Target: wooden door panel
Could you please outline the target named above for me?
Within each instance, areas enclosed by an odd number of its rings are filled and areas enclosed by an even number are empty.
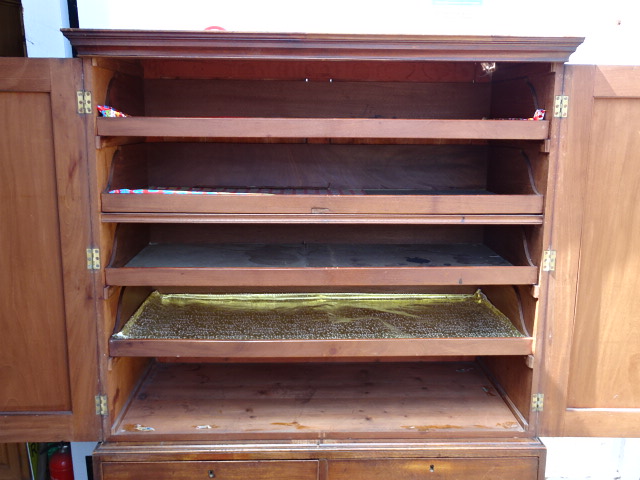
[[[0,144],[1,167],[0,172],[0,220],[2,227],[0,234],[0,256],[3,267],[0,271],[0,331],[11,333],[11,342],[4,342],[0,354],[0,380],[3,386],[0,392],[0,412],[71,410],[70,404],[62,282],[62,270],[58,229],[55,175],[55,165],[50,160],[54,157],[51,117],[40,113],[51,110],[49,95],[45,93],[26,93],[0,92],[0,123],[4,139]]]
[[[571,359],[568,394],[568,406],[572,408],[602,408],[607,409],[640,408],[640,291],[640,156],[640,98],[597,98],[594,104],[587,184],[588,211],[584,218],[577,298],[576,318]]]
[[[571,111],[563,126],[562,152],[555,210],[553,243],[560,259],[551,285],[552,307],[548,313],[545,356],[545,408],[541,433],[547,435],[588,436],[636,436],[640,428],[640,309],[640,257],[638,246],[640,235],[640,88],[640,67],[609,67],[575,66],[570,68],[568,82]]]
[[[69,59],[27,59],[8,58],[0,60],[0,209],[0,385],[0,441],[17,441],[98,440],[99,417],[95,415],[94,399],[97,392],[97,357],[92,275],[86,268],[86,249],[90,244],[87,199],[88,184],[86,170],[85,119],[76,113],[76,91],[82,88],[81,62]]]

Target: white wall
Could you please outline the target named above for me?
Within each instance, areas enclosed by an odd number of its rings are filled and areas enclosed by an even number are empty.
[[[547,457],[546,476],[547,480],[640,480],[640,438],[630,439],[598,438],[542,438],[547,448]]]
[[[640,1],[633,0],[466,0],[470,5],[446,5],[448,1],[455,3],[466,3],[461,0],[210,0],[78,0],[80,26],[84,28],[184,29],[202,30],[209,26],[220,26],[228,30],[333,33],[481,34],[498,35],[587,36],[585,43],[571,59],[571,63],[640,64]]]
[[[22,0],[25,37],[28,57],[71,57],[71,46],[61,33],[60,28],[69,27],[67,0]]]
[[[571,58],[571,63],[640,64],[640,1],[631,0],[466,0],[470,5],[445,5],[448,1],[465,3],[463,0],[254,0],[77,0],[80,28],[181,29],[202,30],[210,26],[220,26],[228,30],[333,33],[477,34],[498,35],[586,36],[585,42]],[[34,57],[67,57],[71,55],[70,46],[58,29],[68,26],[67,0],[22,0],[23,4],[28,55]]]

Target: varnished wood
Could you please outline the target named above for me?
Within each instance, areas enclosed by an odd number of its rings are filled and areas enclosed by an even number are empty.
[[[5,77],[14,78],[11,90],[20,94],[0,93],[3,103],[3,162],[14,167],[3,169],[2,190],[3,253],[8,256],[3,263],[2,289],[3,357],[3,414],[0,418],[0,439],[28,441],[91,440],[99,437],[99,426],[93,399],[97,392],[97,363],[92,278],[86,267],[86,249],[90,242],[86,205],[87,197],[84,118],[76,114],[76,91],[81,88],[81,70],[79,61],[66,60],[10,59],[0,69]]]
[[[159,480],[169,479],[173,480],[199,478],[221,478],[231,480],[244,480],[248,478],[259,480],[269,480],[283,478],[294,480],[316,480],[318,476],[318,462],[313,460],[299,461],[252,461],[246,460],[244,461],[214,461],[204,462],[200,461],[150,462],[139,462],[134,464],[111,462],[102,465],[101,476],[102,480],[130,480],[150,476]]]
[[[310,81],[304,78],[293,81],[263,80],[234,80],[163,79],[145,81],[145,116],[150,117],[230,117],[273,118],[388,118],[433,119],[480,119],[489,117],[491,92],[489,83],[433,83],[364,81],[360,82],[332,81]],[[115,104],[126,112],[128,101]],[[531,111],[524,118],[531,116]]]
[[[640,66],[598,66],[594,73],[593,95],[598,98],[636,98],[640,97],[640,88],[636,80],[640,70]]]
[[[3,132],[2,157],[6,168],[2,169],[1,221],[4,226],[1,247],[3,268],[1,291],[11,293],[2,295],[2,332],[13,332],[12,340],[5,343],[1,351],[3,393],[0,408],[4,412],[71,410],[68,380],[69,373],[66,358],[66,331],[62,282],[62,267],[59,256],[60,242],[58,237],[57,204],[54,163],[50,159],[55,157],[50,118],[40,112],[51,110],[50,96],[43,93],[23,93],[19,95],[0,93]],[[36,143],[23,135],[25,130],[40,140]],[[18,321],[21,329],[11,328]],[[37,192],[37,195],[25,195],[25,192]],[[30,351],[37,351],[39,355],[30,355]],[[32,235],[37,230],[41,235]]]
[[[483,243],[485,231],[493,227],[477,225],[380,225],[373,223],[358,225],[334,225],[329,223],[302,225],[274,224],[243,225],[236,222],[225,225],[216,225],[181,223],[172,225],[164,224],[124,224],[119,227],[118,237],[124,229],[129,230],[127,244],[134,244],[136,248],[129,249],[129,259],[146,244],[166,245],[171,244],[179,245],[188,244],[208,245],[231,244],[265,244],[265,238],[272,245],[312,244],[325,245],[333,244],[356,245],[420,245],[437,244],[448,245],[451,250],[455,244],[479,245]],[[519,226],[506,231],[519,234]],[[111,263],[115,265],[123,265],[123,263]],[[128,259],[126,254],[121,260]]]
[[[413,190],[454,193],[470,193],[487,190],[487,164],[493,161],[486,145],[395,145],[391,144],[361,145],[294,143],[277,144],[251,143],[247,144],[210,142],[192,143],[148,142],[140,145],[122,146],[112,160],[109,189],[126,188],[143,188],[153,185],[161,187],[196,187],[327,188],[351,190],[363,189]],[[512,148],[511,162],[515,164],[510,173],[519,178],[528,177],[526,165]],[[532,189],[507,185],[498,192],[507,194],[532,194]],[[179,158],[181,168],[176,169],[176,162]]]
[[[49,64],[45,62],[25,62],[23,58],[2,58],[3,67],[0,71],[0,91],[7,92],[51,92],[51,79],[49,71]]]
[[[530,37],[382,35],[271,33],[259,33],[184,31],[84,30],[66,29],[62,31],[81,55],[139,57],[145,58],[162,57],[176,57],[232,59],[273,59],[302,60],[315,59],[368,60],[422,60],[492,61],[503,60],[565,61],[581,42],[582,38],[560,37],[536,38]]]
[[[584,217],[583,226],[575,327],[572,341],[571,372],[569,379],[567,407],[578,410],[594,408],[612,411],[634,409],[636,414],[635,426],[640,425],[640,346],[628,339],[640,336],[640,330],[633,318],[639,307],[635,275],[638,265],[635,259],[635,243],[632,239],[638,235],[638,197],[636,188],[640,181],[635,154],[640,148],[637,132],[640,128],[640,94],[635,98],[610,100],[598,98],[594,101],[587,182],[588,200],[588,215]],[[572,430],[591,432],[596,430],[575,422]],[[619,428],[616,421],[607,428],[614,432]]]
[[[22,443],[2,443],[0,446],[0,480],[29,480],[31,477],[28,462],[28,454],[26,444]]]
[[[514,326],[525,336],[530,336],[530,324],[535,316],[535,310],[531,305],[527,305],[523,300],[518,288],[513,286],[499,287],[483,287],[482,292],[486,295],[488,299],[498,310],[509,318]]]
[[[97,446],[95,458],[100,462],[158,462],[182,460],[195,461],[228,460],[244,460],[248,457],[267,460],[297,459],[356,460],[372,458],[388,459],[445,458],[455,459],[462,458],[505,458],[536,457],[544,460],[545,451],[544,446],[539,439],[514,437],[509,439],[466,439],[462,438],[440,439],[427,438],[423,439],[387,439],[383,440],[357,439],[313,440],[259,440],[248,442],[227,440],[200,442],[103,443]]]
[[[144,225],[122,224],[117,242],[116,253],[106,270],[106,279],[109,285],[200,286],[293,287],[297,285],[314,286],[380,286],[386,284],[399,286],[420,285],[453,285],[532,284],[537,276],[537,267],[530,263],[524,250],[523,237],[519,229],[505,230],[498,236],[513,240],[501,242],[509,246],[515,242],[507,258],[511,263],[500,260],[501,251],[488,249],[482,245],[483,231],[473,226],[457,227],[435,226],[431,227],[409,226],[383,228],[372,225],[350,228],[333,225],[322,226],[266,225],[254,227],[227,225],[224,229],[206,225],[183,225],[179,228],[163,224],[144,229]],[[261,238],[271,238],[274,244],[259,243]],[[330,238],[332,243],[325,243],[324,238]],[[428,243],[416,244],[420,240]]]
[[[329,462],[329,478],[337,480],[386,480],[391,478],[401,480],[411,480],[423,478],[443,479],[464,478],[481,478],[487,475],[496,480],[509,480],[515,478],[526,480],[538,480],[539,459],[534,457],[517,458],[490,458],[445,459],[435,458],[431,459],[397,460],[379,459],[371,460],[339,460]]]
[[[481,362],[490,378],[495,382],[507,397],[507,403],[515,415],[520,418],[522,423],[528,426],[527,430],[530,435],[534,435],[537,427],[534,423],[535,418],[531,410],[531,403],[534,381],[533,375],[534,371],[527,365],[525,356],[510,356],[493,355],[482,357]],[[536,353],[534,349],[534,359]]]
[[[101,421],[111,440],[190,439],[409,437],[523,437],[537,434],[529,403],[541,369],[539,328],[546,312],[546,278],[538,268],[542,250],[548,248],[552,218],[556,157],[560,121],[487,120],[483,118],[529,118],[532,107],[548,108],[563,83],[557,61],[564,61],[579,41],[575,39],[267,34],[175,32],[70,31],[85,60],[84,87],[93,91],[95,103],[108,103],[135,116],[123,119],[80,119],[90,133],[79,140],[71,127],[54,144],[81,145],[89,159],[78,164],[79,152],[59,150],[69,161],[56,167],[56,186],[61,202],[63,290],[77,300],[64,302],[63,309],[72,319],[67,336],[79,359],[100,358],[101,385],[108,396],[108,414]],[[523,339],[402,340],[398,342],[306,341],[283,344],[218,343],[216,353],[203,342],[114,344],[110,353],[108,339],[117,323],[120,285],[161,286],[174,290],[211,289],[220,291],[355,290],[405,291],[497,285],[490,295],[527,336]],[[137,254],[158,243],[220,247],[238,241],[275,245],[301,241],[349,245],[361,255],[376,245],[484,243],[512,265],[461,262],[442,266],[327,264],[305,268],[278,265],[272,251],[265,266],[238,264],[210,266],[200,258],[193,264],[172,265],[168,255],[157,263],[135,265]],[[455,359],[465,355],[486,356],[478,384],[457,386],[474,390],[474,395],[415,391],[407,378],[383,390],[382,398],[367,404],[366,381],[346,386],[351,408],[327,416],[310,433],[298,419],[282,420],[288,400],[274,383],[276,376],[300,389],[329,373],[332,386],[319,386],[320,393],[332,392],[350,370],[368,368],[361,360],[386,357],[395,363],[379,367],[388,379],[404,371],[403,358]],[[333,186],[368,188],[443,189],[456,195],[307,195],[200,198],[138,197],[106,193],[110,187],[264,185],[304,186],[325,181]],[[221,430],[204,428],[194,433],[197,415],[179,410],[212,411],[218,386],[238,392],[224,382],[240,379],[267,381],[267,390],[283,403],[259,420],[229,414]],[[269,370],[245,365],[243,371],[192,362],[185,371],[167,362],[168,356],[247,361],[268,356],[283,362],[320,359],[327,354],[333,362],[319,366],[304,381],[293,378],[307,367],[293,363]],[[384,425],[355,424],[351,413],[359,404],[374,412],[399,393],[419,404],[395,403],[389,407],[417,420],[412,426],[382,416]],[[97,379],[79,371],[75,362],[68,371],[75,384],[95,386],[83,389],[89,405],[77,401],[73,388],[66,402],[90,412]],[[76,254],[78,245],[100,247],[104,267],[98,273],[79,272],[85,256]],[[145,391],[162,398],[155,432],[146,428]],[[202,393],[190,369],[201,368],[213,377],[235,371]],[[535,453],[525,467],[513,466],[519,477],[542,476]],[[63,436],[77,439],[78,429],[67,421],[46,419]],[[98,325],[79,325],[94,300],[96,282]],[[482,74],[476,61],[503,60],[494,76]],[[236,402],[250,409],[261,395],[242,391]],[[88,327],[97,330],[98,356],[93,342],[77,346]],[[319,480],[329,480],[332,470],[327,459],[319,458]],[[400,465],[378,464],[380,472],[414,468],[414,459]],[[485,458],[460,471],[480,473],[492,463]],[[23,78],[34,90],[47,92],[47,81]],[[144,374],[154,355],[163,356],[165,363]],[[77,186],[75,174],[83,178],[82,195],[64,195]],[[367,473],[365,464],[346,473],[356,477]],[[236,153],[220,161],[221,144]],[[9,435],[18,429],[16,420],[6,419]],[[618,93],[634,91],[617,83],[609,88]],[[255,85],[256,96],[235,102]],[[136,301],[122,307],[125,317],[136,307]],[[337,357],[359,362],[345,366],[336,364]],[[443,464],[453,469],[472,463],[463,461]],[[426,362],[419,367],[433,373],[438,368]],[[102,419],[90,417],[85,433]],[[455,374],[439,377],[449,387]],[[177,476],[192,470],[175,465]],[[126,466],[112,475],[127,478]],[[520,358],[535,353],[533,364]],[[24,432],[42,432],[42,424]],[[54,124],[63,124],[62,117],[54,114]],[[0,75],[0,85],[14,86]],[[172,376],[184,373],[176,385]],[[93,233],[87,236],[87,217]],[[154,465],[158,476],[166,471]]]
[[[181,357],[186,350],[194,357],[231,361],[235,358],[245,359],[265,360],[271,358],[288,359],[311,358],[324,359],[341,358],[379,360],[389,357],[409,360],[431,356],[441,357],[467,355],[527,355],[532,353],[532,338],[519,338],[411,339],[364,339],[342,340],[261,340],[257,341],[245,340],[240,341],[226,340],[140,340],[112,339],[110,343],[110,356],[128,356]]]
[[[413,267],[395,268],[374,267],[370,268],[337,268],[333,267],[300,269],[282,268],[263,268],[259,269],[243,268],[167,268],[157,267],[152,270],[146,267],[138,268],[107,268],[106,274],[107,285],[135,285],[173,286],[177,284],[189,286],[267,287],[276,286],[285,288],[297,286],[317,287],[327,285],[346,287],[368,287],[382,285],[407,286],[421,285],[425,283],[434,285],[523,284],[534,284],[537,278],[537,267],[516,266],[514,267],[475,267],[471,269],[463,267],[440,267],[418,268]]]
[[[543,220],[541,215],[406,215],[358,215],[317,213],[308,215],[299,214],[218,214],[170,213],[103,213],[99,216],[103,222],[116,223],[186,223],[261,224],[277,223],[290,224],[323,224],[327,223],[336,224],[379,224],[392,224],[407,225],[412,224],[445,225],[540,225]]]
[[[507,75],[495,74],[499,79],[499,88],[494,87],[493,91],[491,116],[495,118],[502,118],[512,116],[530,118],[538,108],[545,110],[547,119],[552,119],[556,74],[552,71],[535,72],[537,65],[530,64],[521,66],[514,78],[501,78]],[[498,68],[502,69],[502,63]],[[526,66],[530,71],[526,72]]]
[[[267,79],[278,80],[338,81],[375,81],[430,82],[488,82],[490,78],[483,75],[479,66],[472,63],[450,62],[421,62],[395,61],[392,68],[386,68],[385,64],[377,61],[360,61],[356,63],[350,62],[320,60],[275,62],[270,60],[255,59],[250,62],[239,60],[217,60],[215,61],[182,59],[149,59],[144,62],[144,77],[148,79],[169,78],[259,80]]]
[[[297,365],[293,364],[239,365],[157,364],[110,435],[112,440],[155,441],[163,439],[275,439],[294,438],[307,439],[330,438],[436,438],[492,436],[498,437],[522,435],[523,428],[511,413],[494,387],[474,364],[337,364]],[[186,417],[182,412],[186,405],[190,414]],[[432,407],[425,411],[424,404]]]
[[[117,151],[112,162],[108,189],[140,189],[148,186],[221,189],[222,193],[205,195],[181,195],[102,193],[102,212],[199,213],[238,214],[299,214],[319,214],[327,221],[327,215],[348,214],[365,222],[371,215],[392,214],[405,216],[413,214],[434,215],[458,213],[466,216],[476,214],[534,214],[542,212],[543,197],[536,192],[529,164],[518,149],[508,148],[500,149],[503,155],[487,158],[487,147],[459,145],[404,146],[392,145],[290,145],[161,143],[126,146]],[[486,177],[487,163],[495,170],[506,170],[488,191]],[[298,189],[300,193],[257,193],[260,189]],[[329,188],[335,193],[319,194],[307,190]],[[228,188],[238,188],[246,193],[237,194],[225,193]],[[175,161],[180,158],[181,168],[176,170]],[[244,190],[243,185],[255,187]],[[494,167],[494,159],[501,162]]]
[[[384,473],[386,478],[395,478],[397,474],[413,474],[410,478],[420,477],[449,478],[452,473],[457,479],[464,473],[477,477],[481,475],[501,473],[507,475],[510,468],[521,478],[544,480],[545,449],[539,441],[522,438],[485,441],[464,439],[434,440],[429,439],[415,440],[335,440],[329,441],[317,440],[233,442],[171,442],[136,444],[107,443],[98,446],[94,460],[96,467],[96,478],[100,480],[110,480],[102,475],[104,465],[124,475],[126,471],[137,471],[137,466],[148,466],[152,463],[155,472],[164,464],[173,475],[180,475],[179,467],[182,461],[186,467],[185,471],[191,471],[197,468],[196,464],[203,466],[225,462],[232,466],[245,462],[250,465],[252,460],[260,460],[266,464],[283,464],[282,460],[304,460],[319,461],[319,480],[325,480],[346,473],[357,476],[359,471],[369,476]],[[491,468],[495,462],[497,469]],[[477,462],[479,468],[472,465]]]
[[[346,215],[365,223],[373,215],[401,219],[407,215],[429,215],[437,221],[436,215],[461,215],[461,224],[467,216],[485,214],[504,215],[503,223],[512,223],[513,215],[520,214],[536,215],[541,213],[543,198],[539,195],[356,195],[325,195],[303,194],[298,195],[276,194],[220,194],[208,195],[123,194],[102,194],[103,212],[108,213],[140,213],[145,212],[152,215],[158,213],[256,215],[286,215],[292,218],[306,216],[311,220],[315,217],[320,221],[325,221],[333,216],[340,218]]]
[[[131,136],[233,138],[253,137],[302,138],[309,137],[332,138],[368,138],[372,137],[392,139],[399,138],[483,139],[501,139],[542,140],[548,137],[548,121],[504,120],[434,120],[412,119],[377,119],[355,118],[349,119],[333,118],[316,119],[302,118],[212,118],[160,117],[128,117],[126,118],[97,118],[98,134],[104,136]]]
[[[640,337],[640,328],[634,318],[640,306],[635,273],[640,267],[635,254],[635,239],[640,233],[640,198],[635,187],[640,184],[639,163],[635,154],[640,148],[638,133],[640,129],[640,94],[637,99],[621,100],[596,99],[593,112],[590,163],[587,181],[589,212],[584,221],[582,250],[572,357],[572,374],[570,378],[568,405],[574,408],[636,408],[640,417],[640,346],[628,340]],[[607,202],[615,199],[614,208]],[[595,351],[593,345],[599,345]],[[612,159],[618,160],[614,165]]]
[[[630,341],[638,331],[632,319],[636,308],[636,295],[632,239],[636,233],[637,201],[636,194],[637,174],[633,159],[637,148],[638,112],[637,69],[586,67],[571,66],[570,71],[570,93],[576,113],[566,124],[564,131],[574,133],[576,140],[563,146],[564,154],[584,161],[562,163],[561,178],[572,178],[557,200],[554,228],[555,246],[566,255],[557,266],[557,286],[550,303],[551,318],[565,318],[567,322],[550,322],[546,335],[555,339],[545,350],[548,373],[545,401],[544,432],[563,435],[626,436],[638,430],[640,417],[640,397],[634,380],[636,372],[637,343]]]
[[[529,284],[535,281],[537,270],[535,266],[518,263],[511,265],[498,257],[494,252],[479,245],[469,245],[467,249],[459,245],[453,250],[448,246],[410,245],[363,245],[359,248],[354,245],[337,245],[325,244],[311,245],[309,253],[306,245],[216,244],[149,245],[133,258],[120,254],[121,262],[111,264],[106,270],[107,283],[113,285],[166,285],[202,286],[211,285],[246,286],[293,286],[297,284],[312,286],[330,285],[359,286],[391,284],[396,285],[418,285],[428,283],[436,285]],[[459,255],[464,258],[458,265],[455,260]],[[436,255],[432,260],[429,255]]]

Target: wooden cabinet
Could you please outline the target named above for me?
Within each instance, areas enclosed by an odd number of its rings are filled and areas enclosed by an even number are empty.
[[[106,119],[75,111],[59,123],[75,123],[74,137],[63,141],[81,152],[55,161],[57,193],[45,205],[64,205],[59,223],[62,266],[74,261],[78,270],[65,271],[57,335],[65,328],[72,390],[83,387],[86,396],[55,408],[81,410],[90,418],[86,432],[106,442],[96,453],[98,475],[105,480],[144,475],[190,476],[221,471],[229,478],[252,476],[324,479],[395,474],[410,478],[473,477],[491,472],[497,478],[544,478],[544,448],[535,438],[542,433],[600,432],[568,426],[561,409],[593,405],[574,401],[568,392],[584,390],[592,368],[581,369],[591,336],[572,332],[575,291],[579,291],[575,326],[599,323],[588,316],[599,263],[578,262],[582,246],[595,251],[603,240],[592,240],[605,213],[588,226],[584,198],[604,207],[606,199],[587,195],[608,169],[599,165],[602,154],[576,138],[587,126],[600,147],[607,137],[589,121],[615,114],[592,105],[587,84],[595,71],[563,65],[581,39],[262,34],[69,30],[67,34],[83,59],[67,62],[82,72],[82,91],[90,91],[93,105],[111,105],[129,116]],[[100,379],[99,389],[74,379],[76,370]],[[608,364],[619,363],[628,351],[619,347]],[[569,351],[573,359],[570,377],[562,368]],[[61,436],[74,441],[83,435],[67,428]],[[565,116],[562,97],[575,97]],[[620,402],[636,407],[630,390]],[[6,415],[1,420],[20,424],[19,417]],[[77,176],[76,191],[64,183]],[[620,217],[633,216],[630,202]],[[72,365],[84,361],[90,374]],[[621,321],[632,332],[633,322]]]
[[[31,478],[28,460],[28,456],[26,444],[14,443],[4,443],[0,445],[0,479],[5,480],[27,480]]]
[[[211,34],[206,33],[139,35],[134,32],[66,32],[85,61],[85,84],[96,104],[109,104],[129,116],[95,119],[95,147],[88,155],[93,227],[104,266],[99,273],[103,299],[98,304],[99,350],[109,358],[102,371],[107,410],[103,433],[105,441],[157,441],[358,438],[506,438],[535,436],[536,422],[530,399],[539,391],[535,341],[543,321],[538,311],[547,276],[541,267],[544,247],[548,240],[546,198],[553,193],[558,123],[551,114],[562,87],[564,61],[579,39],[503,39],[463,38]],[[547,117],[533,119],[537,110],[548,110]]]

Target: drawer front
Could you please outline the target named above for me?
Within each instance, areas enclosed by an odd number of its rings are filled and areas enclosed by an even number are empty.
[[[318,462],[314,460],[304,461],[188,461],[166,462],[108,462],[102,463],[102,480],[142,480],[146,479],[163,480],[207,480],[211,479],[222,480],[278,480],[282,479],[293,480],[317,480],[318,474]]]
[[[329,461],[329,469],[328,480],[473,480],[484,478],[495,480],[538,480],[538,457],[514,457],[512,458],[467,458],[445,459],[381,460]]]

